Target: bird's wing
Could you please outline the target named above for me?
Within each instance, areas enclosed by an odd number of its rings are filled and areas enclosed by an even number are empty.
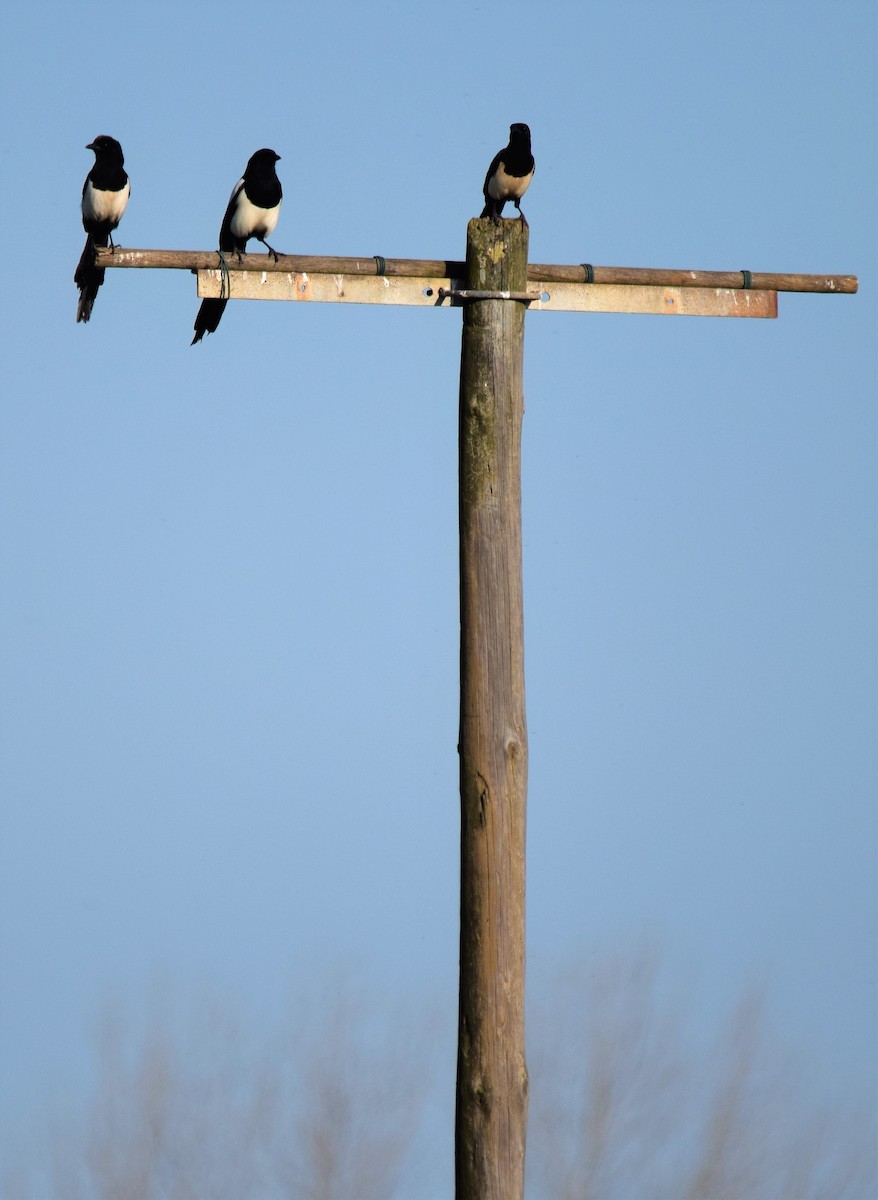
[[[505,149],[497,153],[492,160],[487,172],[483,186],[483,193],[488,199],[488,188],[490,181],[503,159],[506,152]]]
[[[234,249],[234,243],[231,224],[244,188],[244,178],[242,177],[236,184],[231,194],[222,223],[219,238],[219,248],[224,251]]]

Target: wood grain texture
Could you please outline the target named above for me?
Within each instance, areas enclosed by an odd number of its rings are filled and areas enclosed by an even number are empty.
[[[522,369],[525,304],[501,300],[467,302],[463,312],[459,430],[460,484],[461,707],[460,728],[461,860],[460,996],[456,1126],[456,1200],[522,1200],[528,1088],[524,1043],[525,892],[525,827],[528,749],[525,708],[521,542],[521,430],[523,411]],[[497,227],[488,219],[468,223],[466,286],[471,289],[521,291],[526,283],[527,227],[517,220],[503,220]]]

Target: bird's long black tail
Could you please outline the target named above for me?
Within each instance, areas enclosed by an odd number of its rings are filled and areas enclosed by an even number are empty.
[[[199,308],[194,325],[195,335],[192,340],[191,345],[201,341],[205,333],[212,333],[216,331],[221,319],[227,303],[226,299],[205,299]]]
[[[74,275],[74,281],[80,292],[77,308],[76,322],[89,322],[93,306],[98,290],[104,281],[105,269],[95,267],[95,240],[89,235]]]

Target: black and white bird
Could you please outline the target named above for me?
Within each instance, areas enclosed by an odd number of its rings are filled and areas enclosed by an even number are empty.
[[[510,126],[509,144],[495,156],[488,169],[483,188],[486,205],[480,217],[491,217],[495,224],[499,222],[505,203],[512,200],[526,226],[527,221],[520,207],[520,202],[531,182],[536,167],[531,150],[531,136],[528,124],[515,123]]]
[[[98,289],[104,281],[105,270],[95,266],[95,248],[109,245],[115,250],[112,235],[124,214],[130,194],[130,182],[124,167],[124,158],[120,143],[111,136],[101,135],[86,147],[95,153],[95,162],[83,184],[81,205],[83,226],[87,234],[85,246],[74,276],[74,281],[80,292],[77,308],[77,322],[85,322],[89,320]]]
[[[282,188],[276,173],[275,164],[281,158],[273,149],[264,148],[255,152],[248,161],[244,174],[233,190],[222,223],[219,236],[219,249],[222,255],[228,252],[236,252],[239,261],[249,239],[254,237],[265,245],[269,254],[277,261],[278,255],[266,240],[276,227],[282,200]],[[205,299],[200,306],[194,325],[195,333],[191,345],[201,340],[205,333],[215,332],[225,309],[227,299]]]

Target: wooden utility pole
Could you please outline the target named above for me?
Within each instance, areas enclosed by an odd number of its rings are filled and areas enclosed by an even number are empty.
[[[524,694],[520,450],[523,409],[522,370],[525,310],[774,318],[778,292],[854,293],[858,287],[854,276],[641,269],[527,263],[528,230],[522,221],[469,221],[466,263],[442,260],[249,255],[220,264],[216,252],[98,249],[99,267],[186,269],[198,273],[198,296],[464,308],[460,392],[459,484],[461,635],[460,791],[461,797],[461,904],[459,1023],[456,1122],[456,1200],[523,1200],[528,1085],[524,1047],[525,884],[525,822],[528,752]]]
[[[461,878],[459,1026],[456,1119],[456,1200],[519,1200],[523,1197],[528,1085],[524,1041],[525,893],[525,822],[527,779],[527,739],[524,678],[520,444],[524,405],[522,378],[525,301],[501,298],[470,299],[464,307],[460,380],[459,473],[461,672],[460,736]],[[528,229],[520,220],[470,220],[467,239],[466,287],[471,293],[524,293],[527,282]]]

